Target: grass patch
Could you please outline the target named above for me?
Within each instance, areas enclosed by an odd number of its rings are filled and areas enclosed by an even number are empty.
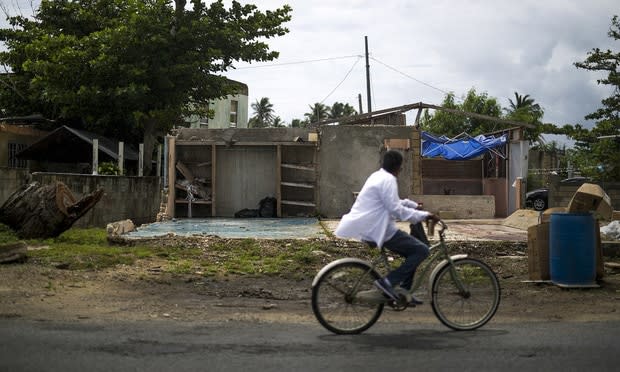
[[[337,258],[354,255],[360,257],[359,245],[347,243],[327,239],[305,240],[212,239],[196,241],[181,239],[171,241],[156,241],[152,243],[133,246],[118,246],[108,244],[106,230],[93,228],[87,229],[73,228],[54,238],[50,239],[26,241],[30,246],[48,246],[48,249],[30,250],[28,254],[30,262],[38,265],[55,267],[72,270],[96,270],[108,268],[118,265],[132,265],[141,260],[156,260],[164,271],[174,274],[200,274],[208,276],[243,275],[275,275],[294,278],[301,278],[314,275],[327,262]],[[0,242],[11,242],[19,240],[11,230],[0,224]]]

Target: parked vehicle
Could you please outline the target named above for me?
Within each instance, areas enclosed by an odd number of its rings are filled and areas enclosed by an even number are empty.
[[[526,193],[526,207],[530,207],[537,211],[542,211],[548,208],[548,188],[539,188]],[[592,182],[592,178],[582,177],[572,177],[560,181],[560,184],[565,185],[572,185],[579,186],[583,184],[583,183]]]

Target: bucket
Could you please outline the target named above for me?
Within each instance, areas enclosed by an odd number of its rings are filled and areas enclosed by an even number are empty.
[[[550,278],[553,283],[560,286],[577,287],[585,287],[596,286],[596,244],[595,225],[596,221],[593,215],[589,213],[552,213],[550,221],[549,242],[550,246]]]

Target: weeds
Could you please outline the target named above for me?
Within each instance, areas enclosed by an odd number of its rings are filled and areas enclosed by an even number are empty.
[[[299,278],[314,274],[324,264],[326,259],[339,255],[343,256],[351,247],[347,245],[334,244],[332,240],[270,240],[248,239],[209,239],[198,243],[182,239],[178,239],[172,243],[155,242],[136,246],[116,246],[108,243],[105,229],[89,229],[71,228],[56,238],[26,241],[31,246],[48,246],[48,249],[29,250],[28,254],[29,260],[33,264],[72,270],[99,270],[120,265],[133,265],[143,260],[156,260],[165,272],[176,274],[194,274],[198,273],[207,276],[244,275],[269,275]],[[19,240],[9,228],[0,224],[0,242],[11,242]]]

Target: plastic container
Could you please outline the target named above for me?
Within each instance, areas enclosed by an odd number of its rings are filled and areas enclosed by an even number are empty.
[[[595,228],[596,220],[591,213],[552,213],[550,221],[549,241],[550,257],[550,279],[555,285],[570,287],[587,287],[596,286],[596,241]]]

